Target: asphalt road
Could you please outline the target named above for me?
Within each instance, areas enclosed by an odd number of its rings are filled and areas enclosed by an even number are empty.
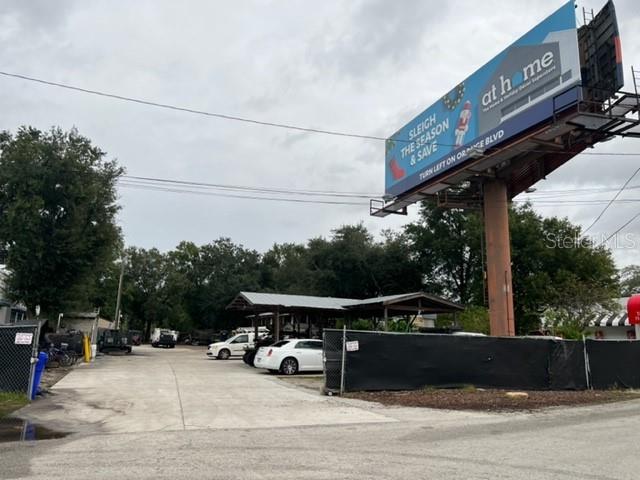
[[[63,439],[0,444],[0,478],[126,478],[323,479],[424,479],[638,479],[640,459],[635,451],[640,439],[640,400],[611,405],[554,410],[533,414],[496,414],[388,407],[356,401],[322,396],[307,388],[298,387],[244,366],[241,361],[211,361],[204,358],[204,349],[153,350],[144,347],[131,357],[110,357],[75,370],[55,387],[55,394],[22,410],[20,414],[46,425],[78,432]]]

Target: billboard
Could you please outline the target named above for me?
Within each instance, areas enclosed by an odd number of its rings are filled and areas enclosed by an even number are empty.
[[[385,193],[394,196],[400,195],[465,162],[476,148],[483,151],[499,144],[552,116],[554,98],[581,83],[581,75],[574,2],[571,0],[503,51],[389,138],[386,143]]]

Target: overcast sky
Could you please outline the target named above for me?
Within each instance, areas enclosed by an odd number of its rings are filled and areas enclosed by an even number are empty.
[[[512,2],[467,0],[447,2],[418,0],[310,1],[91,1],[5,0],[0,3],[0,70],[127,96],[261,120],[387,137],[561,5],[561,1]],[[76,128],[127,168],[127,174],[237,185],[376,193],[384,191],[384,142],[296,132],[227,121],[92,96],[0,76],[0,129],[16,130],[20,126]],[[276,242],[303,242],[314,236],[326,236],[340,224],[362,222],[374,232],[398,227],[415,217],[416,206],[408,217],[370,218],[366,201],[361,205],[319,205],[246,200],[123,188],[119,189],[122,210],[119,219],[128,245],[169,250],[183,239],[202,244],[223,236],[263,252]],[[621,186],[640,164],[640,157],[589,156],[581,155],[536,186],[538,191]],[[640,66],[640,5],[638,0],[617,0],[616,5],[620,24],[627,90],[632,88],[630,65]],[[590,232],[599,235],[614,231],[640,210],[640,203],[616,203]],[[603,206],[537,205],[544,215],[559,215],[588,226]],[[639,263],[640,219],[623,231],[634,234],[635,248],[617,248],[614,253],[619,264]],[[640,152],[640,139],[617,139],[597,147],[593,152]],[[576,11],[582,24],[582,6],[598,10],[605,1],[587,0]],[[613,193],[569,197],[581,200],[611,198]],[[631,189],[620,197],[640,199],[640,190]],[[630,184],[640,185],[640,175]]]

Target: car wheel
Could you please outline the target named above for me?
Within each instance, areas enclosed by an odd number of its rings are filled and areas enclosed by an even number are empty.
[[[298,363],[296,359],[291,357],[288,357],[283,360],[280,367],[280,372],[285,375],[292,375],[298,372]]]
[[[218,354],[218,359],[225,360],[229,359],[230,355],[230,351],[227,349],[222,349]]]

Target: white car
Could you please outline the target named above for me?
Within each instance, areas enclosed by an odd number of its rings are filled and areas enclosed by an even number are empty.
[[[207,355],[210,358],[215,358],[225,360],[233,356],[243,356],[245,352],[245,347],[253,346],[255,334],[253,333],[241,333],[233,336],[224,341],[213,343],[208,346]]]
[[[280,341],[268,347],[261,347],[256,354],[254,362],[254,366],[258,368],[266,369],[272,372],[279,372],[286,375],[292,375],[298,372],[307,371],[323,371],[323,346],[321,340],[298,339],[289,339]]]

